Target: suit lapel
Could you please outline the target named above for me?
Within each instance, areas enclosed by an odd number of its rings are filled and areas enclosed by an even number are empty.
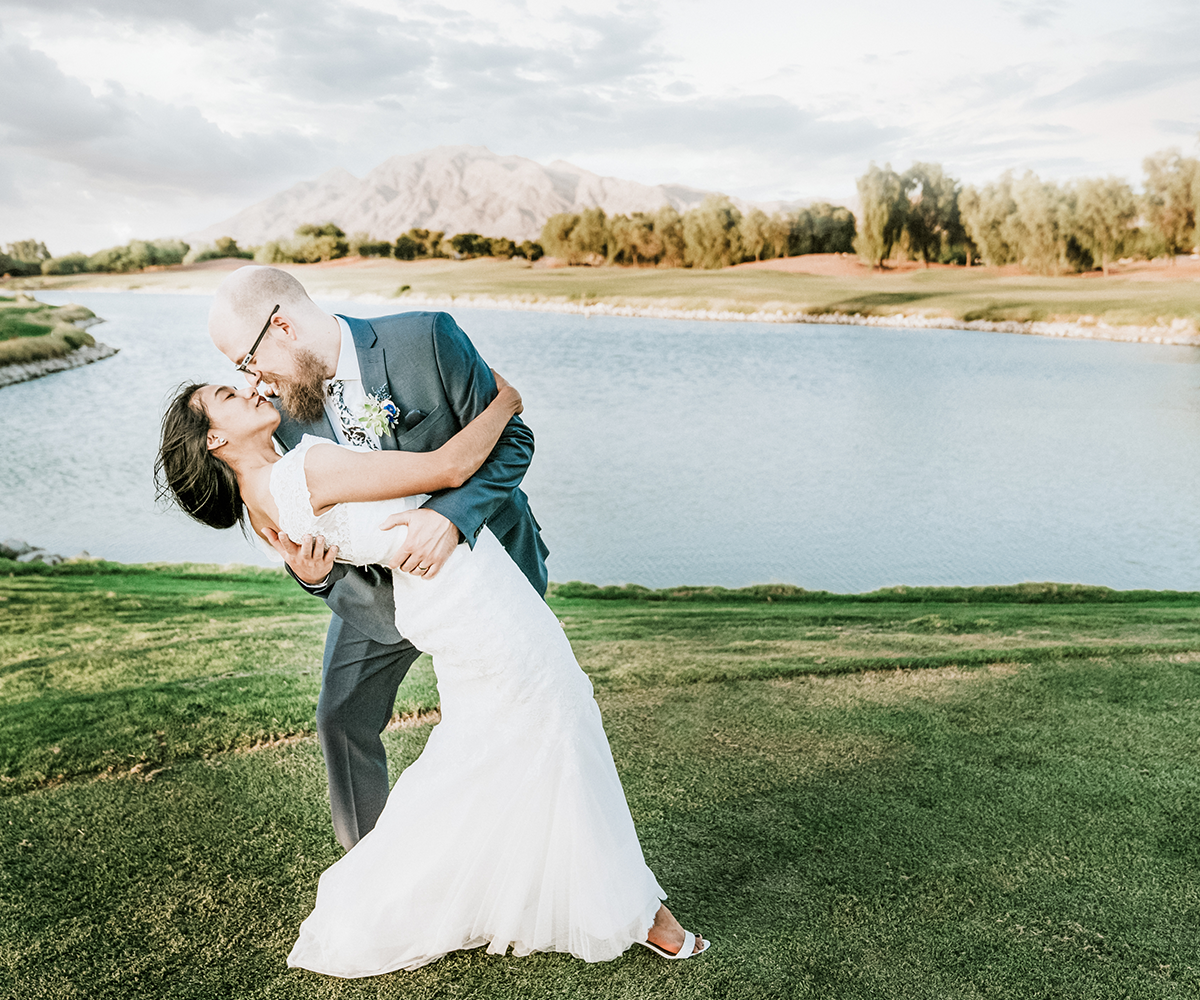
[[[399,406],[399,402],[394,398],[387,374],[385,353],[370,322],[363,319],[342,316],[352,333],[356,349],[363,389],[367,395],[374,395],[380,398],[391,398]],[[390,431],[380,436],[380,445],[383,450],[397,450],[397,444],[394,434]]]
[[[323,413],[318,420],[311,422],[302,422],[291,417],[283,410],[277,398],[272,398],[271,402],[280,414],[281,421],[275,435],[288,451],[294,448],[300,441],[305,433],[337,442],[337,436],[327,414]]]

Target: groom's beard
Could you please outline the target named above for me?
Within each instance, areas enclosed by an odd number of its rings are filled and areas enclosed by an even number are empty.
[[[323,383],[327,377],[323,363],[317,354],[309,349],[297,348],[293,354],[295,373],[290,376],[267,372],[262,373],[261,379],[274,387],[286,412],[296,420],[306,423],[312,423],[320,419],[325,413],[325,391]]]

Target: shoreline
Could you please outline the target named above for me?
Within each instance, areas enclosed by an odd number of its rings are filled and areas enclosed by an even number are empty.
[[[93,345],[79,348],[62,357],[0,365],[0,388],[38,378],[47,375],[80,367],[105,359],[119,353],[119,349],[97,342]]]
[[[571,314],[701,321],[748,322],[778,324],[846,325],[881,328],[961,330],[1177,346],[1200,346],[1200,331],[1188,320],[1175,320],[1170,325],[1144,326],[1106,324],[1091,316],[1069,321],[1011,321],[965,320],[898,313],[884,317],[857,313],[811,313],[778,309],[749,311],[675,308],[663,306],[580,303],[557,300],[531,300],[490,296],[428,296],[415,292],[392,298],[371,294],[338,294],[339,289],[331,289],[313,297],[334,300],[379,303],[402,301],[422,305]]]
[[[785,324],[841,325],[898,329],[945,329],[1172,346],[1200,347],[1200,330],[1188,319],[1175,319],[1171,323],[1151,326],[1106,323],[1090,315],[1071,320],[1016,321],[962,320],[951,317],[899,313],[882,316],[853,313],[811,313],[795,310],[691,309],[667,306],[618,304],[603,302],[576,302],[557,299],[533,299],[517,296],[471,295],[428,295],[412,291],[396,296],[333,287],[314,289],[312,299],[317,300],[382,304],[392,303],[448,309],[452,307],[635,318],[652,318],[672,320]],[[76,289],[87,292],[109,294],[212,295],[212,290],[192,285],[174,288],[151,287],[123,288],[99,287]]]

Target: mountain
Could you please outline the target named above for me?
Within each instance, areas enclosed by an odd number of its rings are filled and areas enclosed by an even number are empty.
[[[597,205],[610,214],[652,211],[668,203],[681,212],[698,205],[709,192],[680,185],[648,185],[595,174],[560,160],[546,166],[522,157],[497,155],[482,146],[442,146],[418,153],[391,157],[360,179],[338,167],[313,180],[299,183],[213,225],[184,237],[195,247],[228,235],[245,247],[292,235],[299,224],[334,222],[348,233],[367,231],[373,238],[391,241],[412,227],[455,233],[475,232],[485,236],[505,236],[515,240],[538,239],[545,220],[555,213],[574,212]]]

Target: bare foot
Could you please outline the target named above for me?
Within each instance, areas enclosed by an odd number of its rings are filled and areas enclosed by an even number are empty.
[[[673,954],[677,954],[682,946],[685,938],[685,929],[663,904],[656,913],[653,925],[648,931],[647,940],[662,949]],[[692,954],[700,952],[704,947],[704,940],[698,932]]]

